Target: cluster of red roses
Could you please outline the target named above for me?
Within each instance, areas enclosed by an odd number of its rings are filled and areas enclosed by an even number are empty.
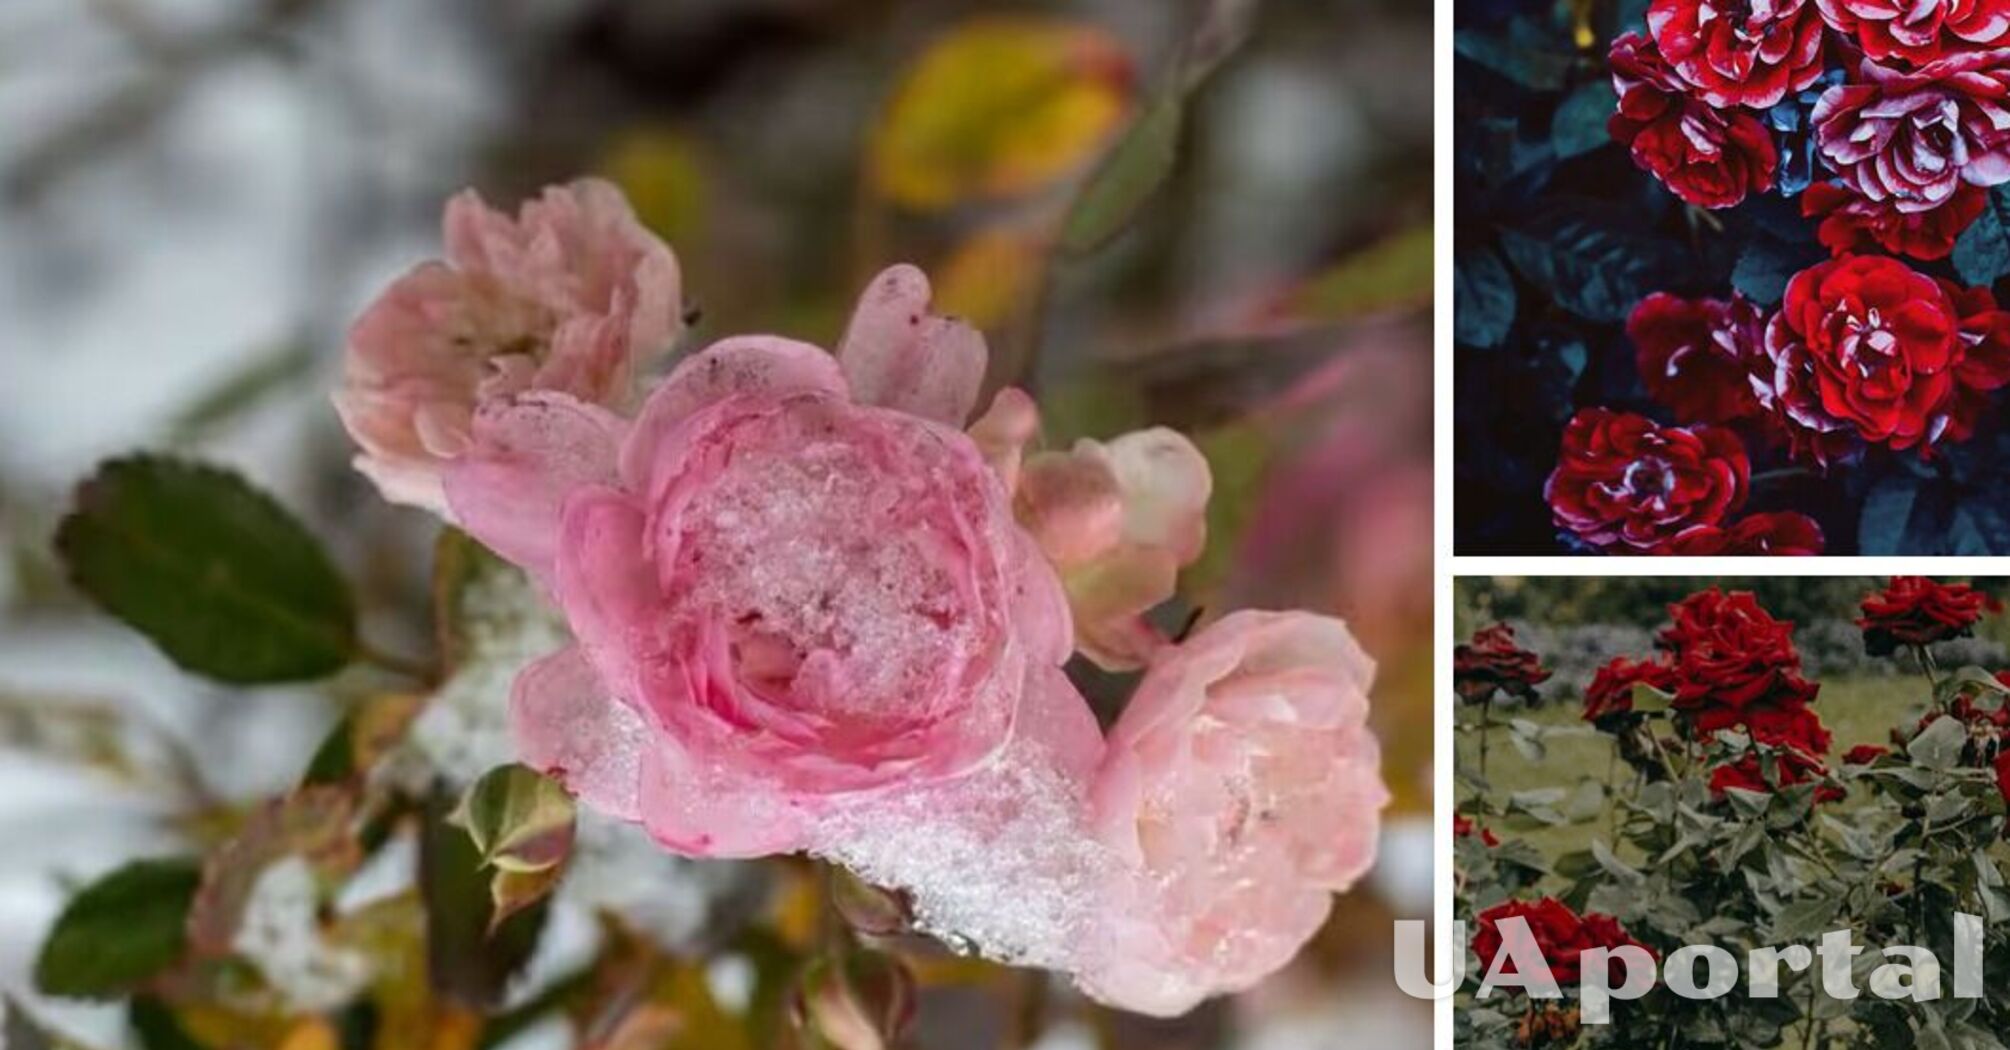
[[[1619,36],[1609,54],[1619,107],[1608,128],[1640,164],[1691,205],[1721,209],[1772,187],[1783,162],[1771,129],[1804,125],[1812,134],[1810,160],[1835,176],[1807,186],[1801,207],[1835,257],[1795,274],[1771,316],[1736,294],[1727,300],[1648,296],[1627,323],[1646,391],[1675,415],[1678,426],[1598,407],[1580,412],[1569,424],[1545,493],[1557,525],[1585,547],[1637,554],[1815,554],[1824,547],[1820,528],[1803,514],[1774,513],[1735,517],[1749,495],[1750,459],[1736,425],[1765,444],[1822,469],[1868,445],[1921,450],[1972,436],[1992,392],[2010,383],[2010,317],[1987,288],[1965,288],[1875,251],[1941,259],[1985,206],[1988,186],[2010,181],[2010,2],[1998,0],[1778,0],[1725,7],[1711,0],[1653,0],[1646,33]],[[1802,116],[1791,114],[1801,94],[1831,80]]]
[[[1772,188],[1785,162],[1771,130],[1782,123],[1767,112],[1821,86],[1806,120],[1814,151],[1837,179],[1804,201],[1804,214],[1825,216],[1823,239],[1841,250],[1868,241],[1893,251],[1940,258],[1983,207],[1984,187],[2010,181],[2010,126],[2002,103],[2010,91],[2010,8],[1999,0],[1795,0],[1726,4],[1713,0],[1652,0],[1645,33],[1626,33],[1613,42],[1609,57],[1618,104],[1608,130],[1641,165],[1685,201],[1707,208],[1725,208]]]
[[[1507,945],[1508,934],[1499,925],[1506,918],[1520,918],[1526,922],[1528,943],[1518,943],[1509,949],[1511,958],[1522,956],[1530,945],[1537,949],[1559,987],[1577,983],[1581,977],[1583,952],[1593,948],[1613,949],[1627,945],[1639,947],[1658,958],[1654,951],[1631,936],[1613,916],[1589,912],[1581,916],[1564,903],[1550,896],[1532,902],[1509,900],[1478,913],[1470,944],[1484,971],[1491,969],[1497,956]],[[1618,987],[1624,979],[1624,970],[1614,968],[1607,985]],[[1621,966],[1619,960],[1608,960],[1608,965]]]
[[[1937,443],[1971,437],[1992,392],[2010,383],[2010,310],[2000,309],[1992,293],[1916,272],[1895,258],[1846,254],[1802,271],[1789,282],[1781,308],[1769,318],[1744,298],[1689,300],[1657,292],[1636,305],[1627,324],[1647,393],[1687,425],[1667,426],[1637,414],[1594,408],[1581,411],[1569,424],[1545,492],[1557,524],[1585,544],[1604,550],[1656,554],[1815,554],[1823,548],[1821,529],[1803,514],[1769,513],[1732,520],[1749,492],[1750,459],[1734,424],[1822,469],[1869,443],[1924,452]]]
[[[1522,648],[1516,642],[1513,628],[1505,623],[1497,623],[1475,632],[1468,643],[1456,646],[1454,650],[1454,688],[1466,703],[1482,703],[1490,700],[1500,691],[1522,700],[1535,697],[1535,687],[1550,677],[1552,672],[1541,665],[1538,655]]]
[[[1801,675],[1801,657],[1792,640],[1792,623],[1773,618],[1749,592],[1725,593],[1714,586],[1670,606],[1671,624],[1656,637],[1657,655],[1649,659],[1616,658],[1598,670],[1585,695],[1584,718],[1608,729],[1624,723],[1633,710],[1633,687],[1642,683],[1670,696],[1669,704],[1690,739],[1729,728],[1741,731],[1776,757],[1775,781],[1769,782],[1759,750],[1750,750],[1712,770],[1710,786],[1719,797],[1728,787],[1763,792],[1826,777],[1831,735],[1811,705],[1820,687]],[[1842,797],[1839,788],[1826,784],[1815,793],[1820,800]]]
[[[2000,612],[2003,606],[1999,599],[1963,583],[1944,584],[1921,576],[1900,576],[1892,577],[1884,591],[1866,596],[1859,606],[1863,615],[1856,622],[1863,632],[1866,650],[1873,655],[1888,655],[1901,646],[1917,648],[1969,635],[1985,612]]]

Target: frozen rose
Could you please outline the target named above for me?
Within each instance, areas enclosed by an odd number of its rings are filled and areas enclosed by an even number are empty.
[[[1762,110],[1779,102],[1789,93],[1807,87],[1821,76],[1824,24],[1813,0],[1653,0],[1647,12],[1647,25],[1661,53],[1703,100],[1716,107],[1746,106]]]
[[[1081,977],[1093,995],[1128,1009],[1165,1016],[1182,1013],[1207,996],[1245,989],[1288,962],[1319,927],[1330,909],[1332,893],[1348,889],[1373,863],[1381,810],[1390,797],[1380,775],[1378,742],[1366,726],[1373,666],[1342,623],[1310,613],[1242,612],[1229,615],[1177,646],[1160,650],[1114,730],[1091,796],[1100,836],[1131,869],[1131,877],[1115,880],[1099,918],[1101,955]]]
[[[1578,412],[1566,426],[1555,470],[1546,483],[1544,493],[1557,526],[1591,547],[1625,553],[1666,554],[1677,536],[1693,527],[1719,525],[1745,501],[1751,472],[1746,451],[1734,432],[1716,426],[1665,427],[1636,414],[1591,407]]]
[[[1059,580],[1014,518],[1003,485],[962,427],[985,363],[981,337],[927,312],[927,281],[912,267],[894,267],[864,293],[838,358],[810,345],[765,335],[722,340],[681,363],[630,424],[580,400],[548,393],[489,404],[475,421],[478,444],[447,473],[450,504],[474,535],[548,584],[579,642],[519,676],[512,716],[524,761],[556,776],[590,805],[642,824],[667,847],[693,856],[751,856],[814,847],[821,820],[887,791],[947,783],[984,766],[1016,733],[1038,735],[1066,754],[1100,754],[1095,719],[1058,669],[1070,653],[1071,623]]]
[[[1811,113],[1819,151],[1844,183],[1873,202],[1888,202],[1900,212],[1926,212],[1948,203],[1963,183],[1991,187],[2010,178],[2010,48],[1951,55],[1914,71],[1900,70],[1864,60],[1850,81],[1825,91]]]
[[[2000,46],[2010,42],[2010,5],[2001,0],[1815,0],[1825,20],[1840,33],[1853,39],[1873,60],[1897,59],[1915,65],[1925,65],[1955,52]]]
[[[681,324],[680,274],[672,252],[638,222],[618,188],[591,179],[548,188],[512,217],[491,209],[472,190],[455,197],[444,211],[445,260],[424,263],[394,282],[366,310],[349,332],[343,388],[334,397],[337,412],[362,451],[355,463],[389,500],[449,514],[439,479],[444,467],[472,445],[475,415],[483,404],[534,391],[559,392],[586,403],[624,411],[633,403],[638,373],[669,350]]]

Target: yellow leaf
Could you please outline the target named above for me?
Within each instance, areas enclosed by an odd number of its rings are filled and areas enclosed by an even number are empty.
[[[340,1044],[338,1033],[325,1021],[318,1019],[310,1019],[299,1023],[290,1030],[279,1045],[279,1050],[339,1050]]]
[[[933,43],[903,77],[878,124],[871,149],[871,179],[878,192],[895,203],[921,210],[939,210],[971,199],[1012,197],[1031,193],[1074,171],[1095,154],[1125,118],[1133,97],[1132,63],[1112,35],[1088,24],[1031,17],[986,17],[968,21]]]
[[[937,306],[943,313],[962,318],[979,329],[992,330],[1006,322],[1024,298],[1038,274],[1042,252],[1042,238],[1028,231],[1011,228],[997,228],[981,231],[958,246],[939,269],[935,292]]]
[[[660,128],[643,128],[618,136],[600,166],[602,174],[623,189],[641,222],[682,252],[695,252],[702,235],[707,203],[707,179],[698,146],[686,135]]]

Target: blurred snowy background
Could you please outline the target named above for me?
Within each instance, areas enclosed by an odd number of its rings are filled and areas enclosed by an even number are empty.
[[[1200,434],[1228,509],[1203,575],[1206,600],[1223,605],[1302,605],[1346,615],[1384,664],[1379,720],[1399,801],[1376,879],[1340,902],[1331,928],[1294,968],[1253,994],[1172,1025],[1133,1025],[1115,1046],[1321,1050],[1344,1043],[1427,1046],[1430,1008],[1397,994],[1389,973],[1389,918],[1429,913],[1429,266],[1429,7],[1406,0],[1296,0],[1269,4],[1251,41],[1202,94],[1176,180],[1115,248],[1045,290],[1022,247],[1042,202],[914,208],[872,199],[864,156],[901,77],[938,36],[980,15],[1022,11],[1078,22],[1128,55],[1127,89],[1142,93],[1162,77],[1193,12],[1167,0],[1080,0],[1030,4],[790,0],[9,0],[0,4],[0,842],[0,988],[97,1048],[128,1045],[120,1010],[35,999],[26,978],[45,928],[73,887],[127,858],[174,849],[192,807],[251,799],[286,787],[358,686],[229,692],[191,678],[66,589],[47,543],[74,484],[100,457],[138,447],[173,448],[235,465],[304,516],[333,547],[366,598],[369,634],[395,650],[425,651],[430,521],[381,503],[347,467],[348,446],[326,401],[347,319],[389,278],[437,249],[436,214],[447,194],[472,183],[498,203],[583,171],[614,177],[679,254],[706,331],[773,330],[828,342],[864,274],[898,257],[964,273],[958,297],[999,346],[1041,348],[1025,373],[1060,409],[1052,428],[1102,436],[1146,420]],[[992,1021],[924,1012],[922,1029],[974,1048]],[[645,863],[609,897],[662,910]],[[1037,1043],[1044,1050],[1097,1046],[1089,1027],[1064,1023]],[[564,1046],[563,1036],[533,1031],[514,1046]]]

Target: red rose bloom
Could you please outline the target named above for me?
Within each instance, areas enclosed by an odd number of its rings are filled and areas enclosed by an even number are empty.
[[[1470,642],[1454,648],[1454,678],[1456,691],[1468,704],[1488,700],[1496,690],[1504,690],[1513,695],[1526,698],[1534,695],[1536,685],[1550,677],[1551,671],[1541,666],[1539,658],[1535,653],[1522,649],[1515,642],[1513,629],[1505,623],[1498,623],[1475,632]]]
[[[1800,198],[1803,216],[1821,219],[1816,233],[1822,244],[1835,254],[1883,251],[1933,261],[1949,256],[1958,237],[1973,223],[1987,205],[1987,190],[1962,181],[1944,203],[1924,211],[1902,211],[1890,201],[1871,201],[1840,183],[1818,182],[1810,185]]]
[[[1633,686],[1643,683],[1669,694],[1675,691],[1675,668],[1663,660],[1634,660],[1618,657],[1599,668],[1585,691],[1582,717],[1587,721],[1597,722],[1611,716],[1632,713]]]
[[[1801,707],[1750,713],[1745,723],[1753,741],[1774,751],[1779,787],[1785,787],[1825,777],[1828,771],[1822,759],[1831,745],[1831,734],[1812,710]],[[1721,765],[1713,770],[1710,784],[1713,795],[1721,798],[1725,788],[1736,787],[1751,791],[1768,792],[1774,789],[1766,782],[1761,754],[1753,749],[1734,762]],[[1844,793],[1833,785],[1816,789],[1816,801],[1840,799]]]
[[[1767,346],[1776,366],[1774,395],[1794,422],[1824,432],[1848,425],[1867,441],[1887,443],[1896,450],[1933,442],[1945,424],[1944,410],[1960,357],[1956,308],[1937,281],[1887,257],[1846,255],[1801,271],[1788,284],[1782,306],[1767,328]]]
[[[1913,65],[1924,65],[1959,51],[2000,46],[2010,35],[2010,5],[2001,0],[1815,0],[1825,21],[1838,32],[1853,39],[1871,59],[1897,59]]]
[[[1883,746],[1871,744],[1859,744],[1849,749],[1843,756],[1843,763],[1851,765],[1868,765],[1889,754],[1890,748]]]
[[[1656,644],[1668,653],[1678,684],[1673,707],[1706,720],[1705,731],[1735,724],[1751,711],[1794,710],[1812,700],[1819,687],[1799,677],[1800,656],[1792,640],[1792,623],[1772,618],[1748,591],[1727,594],[1715,587],[1695,593],[1670,607],[1671,624],[1658,635]]]
[[[1650,32],[1662,55],[1705,101],[1717,107],[1746,106],[1764,110],[1778,103],[1789,93],[1812,85],[1822,74],[1823,22],[1813,0],[1749,0],[1740,3],[1721,0],[1653,0],[1646,17]]]
[[[1652,174],[1680,199],[1703,208],[1723,208],[1737,205],[1749,194],[1771,189],[1779,162],[1778,150],[1766,126],[1752,114],[1737,110],[1720,110],[1689,96],[1687,86],[1677,79],[1647,38],[1632,32],[1614,40],[1609,56],[1618,107],[1608,123],[1610,137],[1628,148],[1635,164]]]
[[[2010,114],[2004,107],[2010,92],[2010,48],[1952,55],[1910,72],[1863,61],[1854,80],[1823,92],[1810,116],[1818,149],[1843,182],[1871,201],[1889,202],[1900,212],[1928,211],[1949,202],[1962,182],[1987,187],[2010,180]]]
[[[1593,547],[1636,553],[1667,553],[1671,542],[1686,528],[1721,523],[1746,497],[1750,468],[1743,445],[1731,431],[1713,427],[1664,427],[1643,416],[1595,408],[1580,411],[1566,427],[1557,465],[1544,488],[1557,525]]]
[[[1491,848],[1499,846],[1499,840],[1491,830],[1476,827],[1473,821],[1463,815],[1455,815],[1454,827],[1455,837],[1460,838],[1468,837],[1474,834],[1476,830],[1485,846]]]
[[[1969,635],[1985,611],[2001,611],[2000,601],[1963,583],[1944,584],[1919,576],[1895,576],[1884,591],[1864,597],[1860,607],[1864,615],[1855,622],[1863,630],[1866,650],[1874,655],[1888,655],[1900,646],[1922,646]]]
[[[1760,756],[1755,752],[1749,752],[1733,763],[1722,764],[1712,770],[1709,786],[1714,798],[1722,799],[1727,788],[1735,788],[1758,793],[1774,793],[1775,787],[1767,782]],[[1819,779],[1828,773],[1824,765],[1792,751],[1782,750],[1776,754],[1779,787],[1784,788]],[[1840,789],[1830,785],[1816,788],[1815,801],[1820,802],[1839,800],[1846,794]]]
[[[2006,802],[2010,802],[2010,751],[2005,751],[1997,755],[1993,761],[1993,767],[1999,792]]]
[[[1775,512],[1749,515],[1730,526],[1700,526],[1684,531],[1671,542],[1669,553],[1686,556],[1810,556],[1822,553],[1826,541],[1818,523],[1805,515],[1794,512]]]
[[[1703,299],[1689,300],[1664,293],[1653,293],[1638,303],[1627,320],[1627,334],[1636,347],[1636,367],[1651,397],[1669,408],[1681,422],[1724,423],[1761,412],[1750,376],[1771,373],[1772,364],[1764,349],[1764,316],[1756,306],[1736,293],[1730,300]]]
[[[1557,899],[1546,897],[1534,902],[1508,901],[1478,913],[1471,946],[1481,963],[1482,972],[1489,969],[1505,945],[1505,937],[1498,924],[1505,919],[1517,916],[1527,922],[1528,935],[1559,986],[1575,985],[1581,976],[1581,953],[1591,948],[1613,949],[1627,944],[1650,950],[1631,937],[1613,917],[1592,912],[1581,917]],[[1615,970],[1609,983],[1616,987],[1624,975],[1623,970]],[[1609,960],[1613,966],[1622,965],[1616,960]]]
[[[1963,288],[1943,279],[1940,283],[1959,319],[1959,340],[1963,352],[1954,372],[1955,383],[1945,410],[1945,440],[1960,441],[1968,439],[1991,405],[1990,393],[2010,384],[2010,312],[1999,308],[1989,288]]]

